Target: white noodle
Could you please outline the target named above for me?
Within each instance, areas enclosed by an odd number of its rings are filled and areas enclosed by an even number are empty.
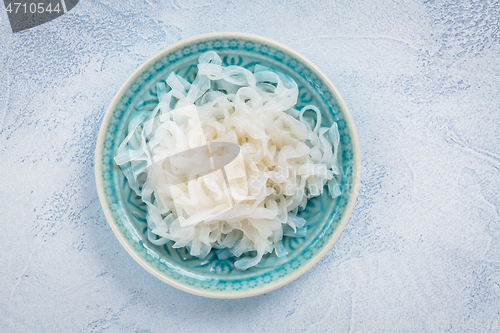
[[[298,211],[304,209],[308,199],[322,194],[326,183],[333,199],[342,193],[336,179],[340,172],[338,157],[339,135],[336,122],[330,127],[321,127],[321,111],[313,105],[307,105],[299,111],[294,108],[297,103],[298,86],[289,76],[256,64],[254,72],[238,66],[224,67],[217,53],[210,51],[199,57],[198,74],[192,84],[174,72],[156,85],[159,103],[153,111],[140,113],[130,121],[127,136],[118,148],[115,162],[121,167],[129,185],[147,205],[148,238],[154,245],[162,245],[172,239],[175,248],[186,247],[191,255],[203,258],[213,249],[221,260],[253,251],[257,254],[235,260],[235,268],[243,270],[259,264],[263,256],[274,251],[277,257],[274,263],[280,264],[286,261],[287,252],[282,242],[283,236],[304,237],[307,230],[306,221],[297,215]],[[242,148],[234,160],[223,168],[193,179],[193,174],[205,168],[206,153],[196,151],[189,157],[175,155],[207,144],[212,141],[234,143]],[[306,115],[306,110],[316,112],[316,118]]]

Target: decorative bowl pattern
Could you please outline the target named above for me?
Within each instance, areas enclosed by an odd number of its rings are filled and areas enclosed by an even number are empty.
[[[235,33],[220,33],[203,35],[181,41],[163,50],[140,66],[123,85],[113,99],[106,113],[100,130],[96,148],[96,182],[101,203],[108,221],[122,245],[137,262],[156,277],[179,289],[202,296],[218,298],[238,298],[260,294],[277,288],[299,277],[320,260],[338,238],[347,223],[355,202],[359,180],[360,159],[358,142],[353,122],[346,105],[333,85],[312,63],[286,46],[259,36]],[[333,121],[337,121],[341,140],[341,179],[342,195],[333,201],[326,191],[320,196],[309,201],[307,207],[300,215],[306,219],[308,228],[306,238],[295,238],[285,237],[284,243],[289,253],[287,262],[274,268],[270,264],[273,256],[265,257],[260,264],[245,271],[239,271],[233,267],[234,259],[218,260],[213,250],[204,260],[190,256],[184,248],[174,249],[171,242],[162,247],[149,243],[146,233],[147,228],[145,206],[129,187],[123,174],[113,160],[119,145],[127,134],[127,124],[136,112],[153,109],[158,102],[155,87],[156,82],[167,77],[170,72],[175,71],[192,82],[196,74],[198,57],[207,50],[217,50],[225,65],[239,65],[251,70],[258,63],[288,74],[296,81],[299,87],[298,107],[310,104],[317,105],[323,112],[322,126],[330,126]]]

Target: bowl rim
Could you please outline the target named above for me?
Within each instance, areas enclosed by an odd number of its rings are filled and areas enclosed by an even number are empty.
[[[179,41],[161,50],[146,60],[129,76],[116,93],[110,103],[103,118],[96,143],[95,160],[95,174],[97,190],[102,209],[113,232],[123,247],[133,259],[152,275],[171,286],[183,291],[203,297],[228,299],[249,297],[266,293],[279,288],[297,279],[309,270],[321,260],[337,241],[348,222],[353,210],[359,190],[360,176],[360,151],[358,138],[354,122],[347,106],[337,89],[326,75],[313,63],[300,53],[281,43],[271,39],[257,35],[237,32],[217,32],[193,36]],[[195,288],[178,282],[163,275],[149,266],[124,239],[117,227],[107,204],[102,179],[102,163],[101,159],[105,133],[114,109],[119,100],[133,81],[156,61],[173,50],[196,41],[214,38],[236,38],[257,41],[284,50],[299,59],[320,77],[327,86],[331,89],[343,112],[352,134],[352,142],[356,169],[353,175],[353,192],[348,201],[342,218],[330,241],[304,265],[301,266],[290,274],[284,277],[277,283],[271,283],[258,288],[246,290],[229,294],[212,292]]]

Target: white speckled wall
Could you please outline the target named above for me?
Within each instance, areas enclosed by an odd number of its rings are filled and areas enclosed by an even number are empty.
[[[0,331],[6,332],[359,332],[500,331],[500,4],[499,0],[441,1],[386,0],[372,1],[238,1],[82,0],[70,13],[43,25],[13,35],[4,9],[0,10],[0,260]],[[352,218],[338,242],[314,268],[291,284],[267,294],[243,300],[211,300],[181,292],[156,279],[134,262],[116,240],[100,208],[94,178],[94,146],[105,109],[120,85],[139,64],[163,48],[186,37],[216,31],[235,31],[259,34],[289,45],[317,64],[339,89],[354,116],[362,152],[362,177],[359,197]]]

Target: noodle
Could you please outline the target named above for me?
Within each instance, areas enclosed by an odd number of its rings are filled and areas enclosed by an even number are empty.
[[[296,214],[306,206],[308,199],[322,194],[326,184],[333,199],[341,194],[337,179],[340,173],[338,158],[339,136],[337,123],[330,127],[321,127],[321,110],[310,104],[299,110],[295,109],[299,90],[296,83],[284,74],[257,64],[253,73],[240,66],[223,66],[220,56],[212,50],[200,55],[197,76],[192,83],[174,73],[155,85],[159,102],[153,111],[139,113],[128,123],[128,134],[119,147],[115,159],[127,179],[129,186],[147,205],[148,238],[154,245],[162,245],[173,240],[173,248],[186,247],[191,255],[203,258],[213,249],[220,260],[235,257],[235,268],[242,270],[258,265],[264,255],[275,252],[275,265],[285,263],[288,252],[283,245],[283,237],[305,237],[307,230],[306,221]]]

